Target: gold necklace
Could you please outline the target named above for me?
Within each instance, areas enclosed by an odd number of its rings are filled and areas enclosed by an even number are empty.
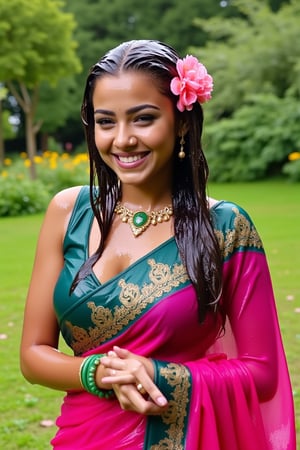
[[[168,221],[173,214],[173,209],[171,205],[167,206],[160,210],[156,211],[151,211],[147,213],[141,210],[133,211],[129,209],[125,206],[118,201],[114,210],[116,214],[120,215],[122,222],[129,223],[134,236],[137,237],[142,233],[148,228],[150,224],[155,226],[156,225],[163,222]]]

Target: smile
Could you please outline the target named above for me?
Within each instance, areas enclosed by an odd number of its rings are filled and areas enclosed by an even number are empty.
[[[134,169],[138,167],[143,164],[146,158],[149,154],[150,152],[145,151],[147,152],[143,152],[132,154],[122,154],[114,155],[116,159],[118,166],[124,169]]]
[[[143,155],[135,155],[133,156],[119,156],[118,159],[123,163],[132,163],[137,161],[143,158],[145,156]]]

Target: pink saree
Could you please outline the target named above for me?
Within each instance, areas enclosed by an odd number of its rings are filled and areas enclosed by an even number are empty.
[[[204,323],[200,324],[197,315],[197,303],[194,290],[188,278],[173,238],[164,243],[108,282],[101,285],[92,272],[69,296],[70,283],[87,255],[88,236],[93,217],[89,204],[87,190],[83,189],[80,194],[69,225],[64,244],[66,263],[55,289],[54,303],[63,336],[76,355],[108,352],[114,344],[152,359],[155,367],[155,381],[169,401],[169,409],[161,416],[146,416],[121,409],[116,399],[101,399],[86,392],[69,392],[64,399],[60,415],[57,420],[58,432],[52,440],[53,448],[57,450],[135,449],[154,450],[296,450],[293,402],[289,377],[279,329],[268,268],[260,239],[248,215],[235,205],[227,202],[219,202],[211,211],[224,259],[224,281],[222,303],[228,318],[224,332],[220,335],[220,318],[208,315]]]

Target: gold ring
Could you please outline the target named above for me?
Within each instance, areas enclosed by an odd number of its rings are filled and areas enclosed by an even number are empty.
[[[147,392],[141,383],[138,383],[136,386],[137,389],[141,395],[145,395]]]

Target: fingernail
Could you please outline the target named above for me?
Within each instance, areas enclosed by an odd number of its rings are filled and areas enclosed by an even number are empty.
[[[156,401],[157,401],[158,405],[163,406],[165,406],[167,403],[167,399],[165,397],[161,396],[159,397],[158,397]]]
[[[101,356],[100,362],[103,363],[107,362],[108,360],[109,359],[105,356],[103,356],[102,358]]]

